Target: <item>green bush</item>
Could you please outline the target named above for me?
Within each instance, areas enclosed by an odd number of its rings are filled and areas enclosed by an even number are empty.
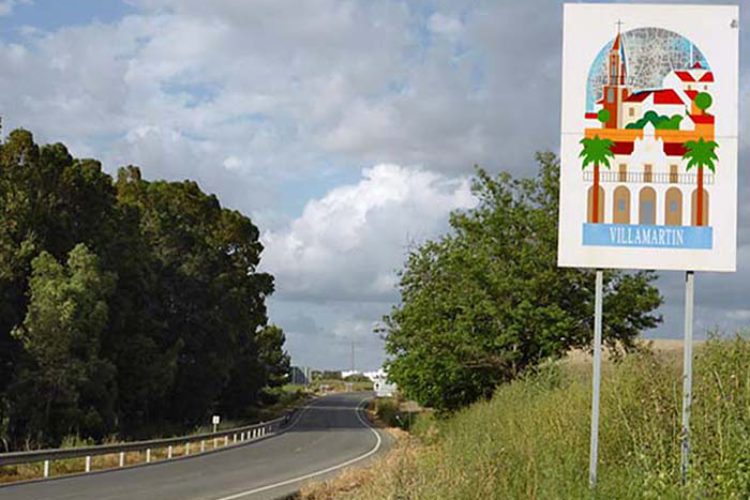
[[[588,489],[588,474],[591,390],[590,365],[563,363],[542,367],[535,373],[498,388],[492,400],[478,403],[446,420],[420,416],[413,430],[423,443],[417,459],[399,462],[399,466],[382,471],[378,483],[364,487],[357,495],[361,498],[467,499],[482,498],[591,498],[614,499],[649,498],[749,498],[750,490],[750,342],[741,336],[728,340],[713,338],[696,350],[693,411],[691,421],[692,468],[687,485],[680,484],[681,359],[646,351],[628,356],[619,364],[604,364],[601,407],[599,482],[595,494]]]

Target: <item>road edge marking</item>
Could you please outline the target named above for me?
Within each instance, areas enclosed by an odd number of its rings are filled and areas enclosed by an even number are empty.
[[[369,457],[376,453],[380,448],[382,444],[382,438],[375,428],[365,419],[363,419],[361,411],[363,408],[363,404],[370,399],[369,397],[362,400],[357,406],[355,413],[359,421],[376,436],[376,445],[366,453],[337,465],[321,470],[272,484],[233,494],[228,496],[218,498],[214,500],[235,500],[255,494],[309,479],[313,477],[344,468]]]

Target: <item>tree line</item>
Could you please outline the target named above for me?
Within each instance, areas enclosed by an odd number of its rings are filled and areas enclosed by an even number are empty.
[[[96,160],[74,158],[63,144],[37,145],[28,131],[16,129],[0,147],[0,432],[6,449],[58,445],[68,434],[101,439],[108,435],[137,436],[145,429],[168,425],[182,427],[204,423],[211,413],[240,418],[273,398],[268,388],[282,384],[289,367],[282,329],[268,323],[265,300],[274,290],[273,276],[257,271],[262,248],[257,227],[243,214],[222,207],[215,196],[203,193],[195,182],[145,181],[136,166],[121,168],[113,180]]]
[[[479,168],[473,182],[473,192],[479,203],[474,209],[454,212],[450,218],[451,232],[438,239],[426,242],[410,252],[400,278],[401,303],[384,318],[383,332],[389,359],[387,366],[389,376],[406,395],[440,411],[453,411],[491,394],[498,385],[523,375],[546,360],[559,358],[572,349],[590,347],[593,331],[594,309],[594,270],[557,268],[559,162],[552,153],[537,155],[539,171],[536,177],[517,179],[504,172],[494,177]],[[662,318],[655,312],[664,300],[653,283],[657,276],[652,272],[627,272],[611,270],[604,272],[604,341],[616,353],[634,349],[640,333],[659,324]]]

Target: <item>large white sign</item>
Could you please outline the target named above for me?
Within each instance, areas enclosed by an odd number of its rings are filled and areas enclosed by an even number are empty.
[[[717,271],[734,271],[736,267],[738,83],[738,49],[739,15],[737,6],[583,4],[565,4],[564,15],[560,215],[558,265],[579,267]]]

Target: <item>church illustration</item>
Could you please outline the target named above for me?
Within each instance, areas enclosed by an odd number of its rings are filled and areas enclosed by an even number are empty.
[[[652,72],[661,82],[653,88],[637,88],[632,83],[645,80],[629,74],[627,39],[618,31],[600,71],[595,100],[589,102],[590,109],[585,114],[585,129],[580,154],[583,180],[587,186],[586,222],[583,229],[583,245],[673,247],[708,249],[712,248],[711,213],[711,191],[718,164],[718,146],[714,136],[715,117],[710,114],[714,75],[704,58],[693,61],[692,44],[684,67]]]

